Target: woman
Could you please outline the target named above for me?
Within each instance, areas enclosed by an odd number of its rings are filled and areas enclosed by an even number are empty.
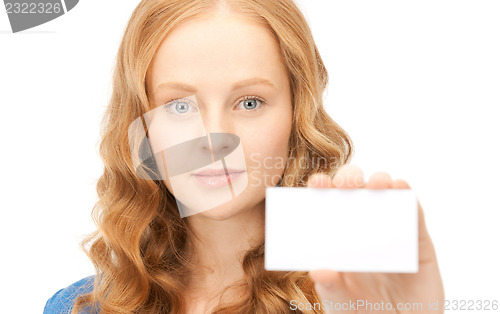
[[[99,275],[88,277],[56,293],[46,304],[46,313],[72,309],[74,314],[83,309],[103,313],[291,313],[290,301],[310,305],[325,300],[345,301],[362,299],[389,302],[429,302],[444,299],[444,293],[433,245],[425,227],[422,209],[419,204],[419,270],[418,274],[340,273],[328,270],[305,272],[265,271],[263,267],[265,192],[267,186],[303,186],[329,188],[410,188],[404,180],[392,180],[386,172],[375,173],[365,184],[360,168],[347,165],[353,153],[353,145],[348,135],[325,112],[321,98],[328,82],[328,76],[306,21],[292,0],[165,0],[157,1],[143,0],[132,14],[118,53],[111,100],[104,119],[100,151],[106,169],[97,184],[99,199],[93,213],[99,229],[82,242]],[[243,147],[248,183],[241,193],[211,209],[181,216],[171,181],[166,178],[147,180],[138,176],[131,152],[127,128],[139,117],[162,108],[182,113],[201,112],[205,134],[225,133],[238,135]],[[311,158],[324,161],[303,168],[301,158]],[[264,167],[266,160],[287,160]],[[316,307],[303,313],[326,313]]]

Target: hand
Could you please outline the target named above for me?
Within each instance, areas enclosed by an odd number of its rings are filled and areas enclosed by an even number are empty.
[[[410,313],[443,313],[444,290],[434,248],[432,241],[426,229],[422,207],[418,201],[419,259],[419,273],[377,273],[339,272],[325,269],[313,270],[308,273],[315,284],[315,289],[321,299],[322,309],[325,301],[341,305],[346,303],[343,310],[327,309],[325,313]],[[381,189],[410,189],[409,184],[400,179],[394,180],[385,172],[375,172],[365,184],[361,168],[351,165],[346,165],[339,169],[332,180],[327,174],[313,174],[308,181],[307,186],[317,188],[343,188],[347,189],[356,188]],[[355,304],[360,300],[372,303],[374,307],[371,311],[369,306],[351,307],[347,307],[350,303]],[[429,309],[429,304],[438,302],[438,308]],[[385,312],[387,302],[392,304],[393,309]],[[399,303],[409,308],[400,310],[396,308]],[[384,307],[377,310],[374,306],[380,306],[382,300]],[[421,308],[416,307],[421,303]]]

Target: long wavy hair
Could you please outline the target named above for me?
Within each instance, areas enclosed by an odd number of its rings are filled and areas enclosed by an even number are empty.
[[[105,168],[97,183],[98,200],[92,211],[92,217],[98,229],[84,237],[81,246],[94,265],[96,272],[93,291],[77,297],[72,313],[76,313],[85,307],[91,307],[105,313],[182,313],[187,308],[183,297],[184,277],[193,270],[192,253],[187,243],[188,225],[180,216],[173,196],[161,180],[143,180],[135,173],[128,140],[128,127],[134,120],[152,109],[147,92],[146,77],[153,56],[170,29],[186,19],[218,8],[221,0],[142,0],[132,13],[118,51],[114,73],[112,95],[102,120],[99,150]],[[311,173],[324,172],[333,177],[339,167],[349,162],[353,154],[354,146],[349,136],[326,112],[323,105],[323,94],[328,82],[328,75],[306,20],[293,0],[227,0],[222,3],[228,5],[233,11],[253,17],[256,22],[266,25],[278,41],[291,85],[293,121],[289,144],[288,160],[283,173],[281,186],[304,186]],[[289,306],[291,300],[301,303],[321,303],[307,272],[279,271],[265,271],[264,266],[264,241],[246,252],[242,264],[245,276],[238,284],[248,293],[242,302],[219,304],[213,313],[293,313]],[[303,313],[323,313],[316,309],[303,311]]]

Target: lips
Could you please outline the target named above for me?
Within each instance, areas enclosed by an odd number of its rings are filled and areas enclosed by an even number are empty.
[[[224,176],[227,174],[226,173],[225,169],[206,169],[195,173],[192,175],[199,176]],[[246,170],[242,170],[236,169],[228,168],[226,169],[229,175],[234,174],[241,173],[245,171]]]
[[[229,182],[233,182],[245,172],[245,170],[241,170],[237,169],[227,168],[228,175],[223,169],[208,169],[202,170],[196,173],[192,174],[196,181],[203,186],[210,188],[219,188],[225,186],[229,184]]]

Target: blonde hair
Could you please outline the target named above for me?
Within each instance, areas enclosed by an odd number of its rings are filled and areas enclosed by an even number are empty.
[[[97,230],[87,236],[81,244],[97,271],[93,291],[77,297],[72,314],[89,305],[97,306],[102,313],[180,313],[186,309],[182,294],[184,286],[182,278],[192,270],[191,251],[187,246],[188,226],[177,210],[174,196],[169,192],[162,181],[143,180],[137,177],[131,158],[128,137],[128,127],[135,119],[150,110],[147,91],[146,75],[155,52],[171,28],[189,18],[218,8],[221,0],[142,0],[131,15],[118,51],[113,79],[113,92],[102,122],[99,150],[104,166],[103,173],[97,183],[98,200],[92,211]],[[283,60],[288,72],[292,97],[293,122],[289,145],[289,157],[292,162],[287,163],[283,175],[282,186],[304,186],[307,179],[313,172],[325,172],[332,177],[338,168],[350,161],[354,147],[348,135],[325,111],[322,97],[328,82],[328,76],[306,20],[293,0],[225,0],[233,10],[253,17],[257,22],[265,24],[274,35],[281,49]],[[242,285],[249,294],[244,301],[233,304],[220,304],[214,313],[291,313],[290,301],[315,304],[320,301],[307,272],[269,271],[264,270],[264,242],[247,251],[242,264],[245,275]],[[301,167],[300,159],[315,157],[322,157],[310,167]],[[303,313],[322,313],[322,310],[304,310]]]

